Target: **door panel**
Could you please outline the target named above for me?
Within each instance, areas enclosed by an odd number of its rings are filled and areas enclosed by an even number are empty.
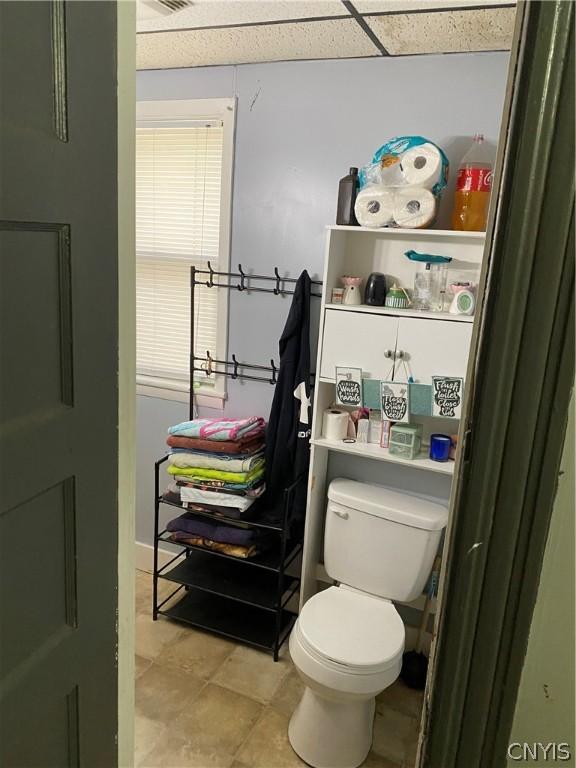
[[[118,365],[116,37],[116,4],[112,2],[58,2],[0,2],[0,270],[0,763],[7,768],[65,768],[69,766],[113,768],[116,764],[117,685],[116,681],[117,495],[117,371]]]
[[[385,350],[395,351],[398,317],[342,310],[326,310],[325,316],[322,359],[320,376],[325,379],[335,380],[335,366],[352,367],[361,367],[364,376],[379,379],[389,378],[392,367],[392,360],[385,357]]]
[[[397,352],[403,352],[412,375],[416,382],[429,384],[432,376],[439,375],[465,377],[472,330],[472,323],[454,321],[430,320],[405,317],[399,318]]]

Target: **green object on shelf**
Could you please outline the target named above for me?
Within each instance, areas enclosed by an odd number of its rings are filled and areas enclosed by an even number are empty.
[[[452,261],[452,257],[447,257],[439,255],[420,253],[413,250],[405,251],[405,256],[412,261],[420,262],[425,263],[448,263]]]
[[[389,445],[389,454],[403,458],[413,460],[419,456],[421,444],[421,427],[416,425],[404,424],[398,424],[392,426],[390,430]]]

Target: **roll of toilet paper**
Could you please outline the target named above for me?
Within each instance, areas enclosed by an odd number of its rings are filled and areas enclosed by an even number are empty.
[[[371,227],[375,228],[387,226],[393,223],[393,215],[394,193],[390,190],[378,185],[370,185],[359,192],[356,199],[355,206],[355,214],[358,221],[361,226]]]
[[[401,166],[404,177],[407,183],[412,186],[422,187],[431,190],[441,177],[442,165],[442,158],[439,150],[432,143],[424,143],[405,152],[401,160]]]
[[[393,212],[394,221],[400,228],[423,228],[429,226],[434,220],[436,213],[436,200],[433,194],[429,190],[417,187],[414,187],[401,190],[396,190],[395,201]]]
[[[332,440],[342,440],[347,436],[349,416],[349,412],[339,409],[332,408],[324,411],[323,418],[323,426],[322,433],[323,437]]]

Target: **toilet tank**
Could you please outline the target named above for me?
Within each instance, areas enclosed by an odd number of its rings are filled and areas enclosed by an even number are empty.
[[[325,567],[329,576],[336,581],[380,597],[409,603],[420,596],[425,586],[439,545],[441,534],[447,523],[448,511],[446,506],[417,496],[382,486],[338,478],[329,483],[324,550]]]

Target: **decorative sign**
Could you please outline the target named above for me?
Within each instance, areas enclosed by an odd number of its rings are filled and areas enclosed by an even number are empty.
[[[381,402],[382,416],[383,420],[399,423],[407,423],[409,420],[409,387],[408,382],[381,381]]]
[[[463,378],[436,376],[432,378],[432,415],[436,417],[451,418],[460,418],[464,383]]]
[[[352,368],[336,367],[336,401],[338,405],[357,407],[362,407],[362,369],[358,368]]]

